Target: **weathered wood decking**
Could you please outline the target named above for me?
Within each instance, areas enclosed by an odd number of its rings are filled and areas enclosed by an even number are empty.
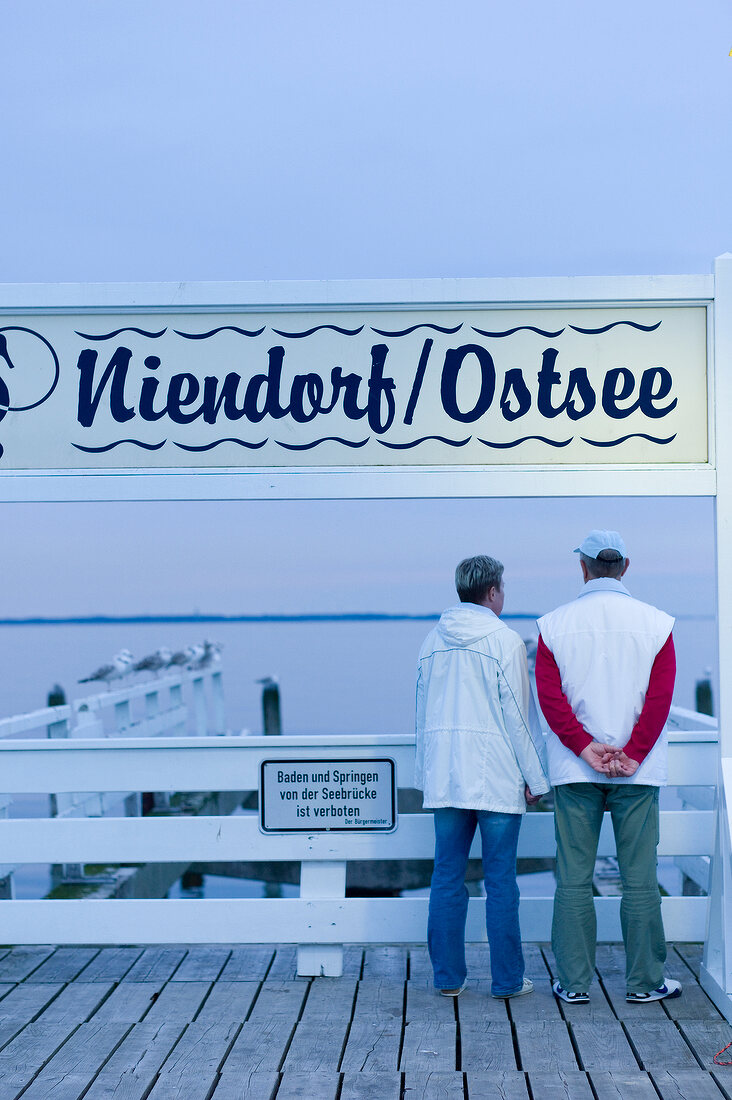
[[[469,945],[470,987],[456,1002],[434,994],[425,946],[347,948],[343,978],[297,979],[295,947],[236,946],[72,948],[24,947],[0,949],[0,1100],[23,1096],[24,1100],[173,1100],[293,1100],[388,1100],[466,1097],[472,1100],[659,1100],[709,1100],[732,1096],[732,1069],[713,1066],[713,1055],[732,1039],[732,1027],[724,1021],[695,980],[702,947],[679,944],[670,949],[667,974],[684,982],[681,999],[642,1006],[625,1004],[622,949],[611,945],[598,948],[599,982],[593,986],[590,1006],[559,1005],[550,993],[551,951],[526,946],[527,972],[535,981],[535,994],[508,1002],[491,999],[488,946]]]

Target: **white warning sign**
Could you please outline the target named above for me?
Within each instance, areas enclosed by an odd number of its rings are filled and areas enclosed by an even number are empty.
[[[396,827],[396,793],[394,761],[389,758],[354,760],[268,760],[261,763],[259,800],[261,829],[266,832],[371,831],[389,831]]]

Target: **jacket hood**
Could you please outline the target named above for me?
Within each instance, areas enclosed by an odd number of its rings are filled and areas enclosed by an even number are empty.
[[[472,644],[496,630],[500,625],[500,620],[489,608],[469,603],[462,603],[443,612],[436,629],[441,638],[449,645],[463,647]]]

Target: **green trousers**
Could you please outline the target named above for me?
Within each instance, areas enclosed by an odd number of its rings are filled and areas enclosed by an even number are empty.
[[[585,782],[560,785],[554,788],[555,830],[557,845],[557,881],[552,924],[552,943],[561,987],[574,992],[587,992],[595,973],[596,923],[592,886],[594,866],[604,810],[609,810],[612,819],[622,888],[620,912],[622,933],[626,955],[626,984],[628,992],[646,993],[662,984],[666,949],[657,876],[656,850],[659,838],[659,791],[656,786]]]

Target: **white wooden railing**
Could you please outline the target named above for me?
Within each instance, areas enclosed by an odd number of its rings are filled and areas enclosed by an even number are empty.
[[[0,820],[0,852],[12,863],[43,862],[132,863],[178,861],[203,862],[300,860],[302,867],[299,899],[0,901],[0,925],[6,943],[116,943],[207,942],[298,943],[300,973],[339,973],[341,943],[423,942],[426,932],[427,898],[345,899],[346,864],[349,860],[430,859],[434,853],[431,815],[401,815],[395,833],[262,835],[256,816]],[[0,772],[8,789],[38,792],[148,790],[172,791],[256,789],[262,759],[362,759],[370,755],[395,759],[398,787],[413,785],[414,736],[226,737],[155,739],[128,737],[82,740],[0,741]],[[715,785],[718,765],[717,732],[700,729],[670,733],[669,783],[686,787]],[[662,811],[659,855],[674,857],[710,855],[713,850],[714,810]],[[665,897],[662,904],[668,939],[697,940],[705,938],[706,897]],[[520,856],[551,857],[555,851],[552,813],[532,813],[523,820],[519,850]],[[526,942],[550,939],[552,897],[526,897],[521,900],[522,933]],[[596,898],[599,939],[620,939],[619,898]],[[484,901],[470,900],[467,934],[472,941],[485,938]],[[614,854],[612,831],[607,820],[600,838],[600,855]]]
[[[99,692],[60,706],[43,708],[26,714],[0,719],[0,743],[14,738],[57,739],[128,737],[185,736],[190,725],[199,737],[226,731],[221,669],[215,666],[201,671],[178,670],[166,676],[137,683],[131,683],[112,691]],[[118,788],[55,790],[49,792],[52,799],[52,817],[100,817],[108,815],[140,816],[140,791],[156,789],[147,786],[122,792]],[[36,793],[30,775],[25,785],[16,785],[0,794],[0,820],[8,819],[14,792]],[[81,859],[59,861],[66,868],[66,877],[82,877]],[[11,875],[18,861],[12,863],[4,857],[5,861],[0,867],[0,880]],[[56,862],[45,858],[39,862]]]

